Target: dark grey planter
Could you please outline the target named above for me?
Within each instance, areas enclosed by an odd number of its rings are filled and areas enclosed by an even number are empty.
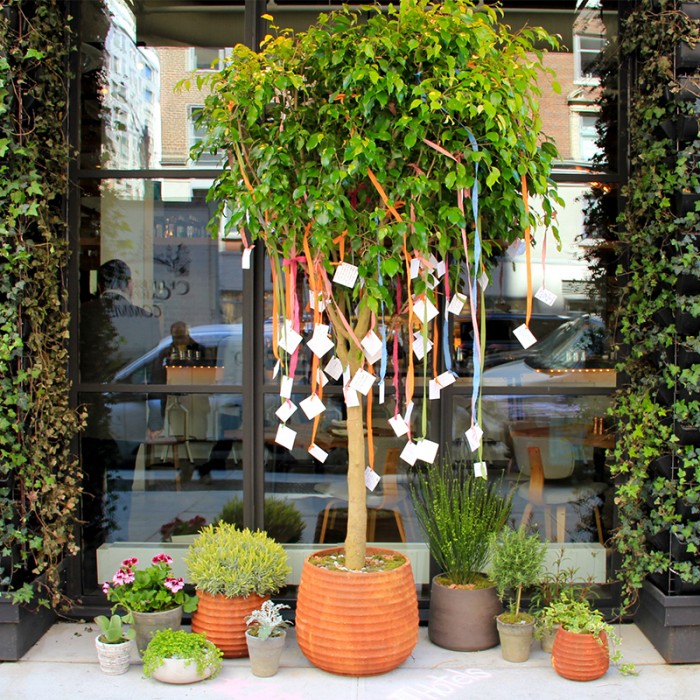
[[[0,599],[0,661],[15,661],[20,659],[48,630],[56,620],[56,614],[51,610],[40,606],[30,607],[13,604],[8,596],[1,594]]]
[[[668,664],[700,663],[700,595],[681,595],[667,596],[649,582],[644,582],[640,597],[640,603],[634,621]]]

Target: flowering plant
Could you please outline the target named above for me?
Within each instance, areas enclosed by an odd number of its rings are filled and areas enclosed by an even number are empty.
[[[266,600],[259,609],[254,610],[245,620],[248,626],[250,634],[264,640],[270,637],[276,637],[281,636],[286,627],[292,625],[291,621],[284,620],[280,612],[281,609],[289,608],[289,606],[282,604],[275,604],[270,600]]]
[[[184,579],[173,577],[171,568],[172,558],[162,552],[152,558],[151,566],[142,570],[137,569],[138,559],[134,557],[124,560],[111,581],[103,584],[102,589],[109,601],[130,611],[143,612],[157,612],[172,609],[182,604],[184,612],[193,612],[197,606],[197,598],[184,592]]]

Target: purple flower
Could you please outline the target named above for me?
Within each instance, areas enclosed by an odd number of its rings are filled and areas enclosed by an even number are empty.
[[[161,553],[154,556],[152,560],[152,564],[156,565],[160,563],[171,564],[173,560],[170,556],[164,553]]]
[[[184,586],[184,580],[181,578],[175,578],[167,577],[164,582],[164,586],[169,589],[172,593],[176,593],[181,590]]]

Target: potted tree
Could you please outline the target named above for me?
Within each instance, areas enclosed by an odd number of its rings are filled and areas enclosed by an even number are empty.
[[[101,633],[95,640],[99,664],[102,671],[109,675],[120,675],[127,672],[130,664],[135,632],[131,629],[125,630],[123,627],[124,617],[114,614],[109,617],[102,615],[96,617],[95,621],[100,628]]]
[[[342,371],[347,416],[349,509],[342,568],[331,578],[310,559],[303,566],[297,606],[297,638],[305,655],[324,670],[361,675],[387,671],[406,660],[417,640],[417,604],[411,567],[357,575],[378,552],[367,551],[366,454],[372,455],[372,433],[364,434],[363,409],[377,383],[373,365],[404,333],[407,362],[406,386],[393,393],[397,406],[395,430],[408,435],[403,460],[434,462],[438,446],[427,438],[427,419],[417,432],[407,418],[413,404],[417,355],[423,357],[423,403],[427,403],[428,364],[418,347],[427,348],[437,307],[463,286],[456,303],[469,297],[477,339],[478,280],[491,260],[519,237],[527,240],[538,219],[527,205],[528,192],[541,198],[544,223],[549,225],[556,196],[548,175],[557,149],[539,133],[537,76],[542,68],[541,44],[557,45],[541,28],[527,28],[513,35],[500,21],[500,10],[455,0],[433,5],[424,0],[402,0],[399,4],[359,13],[349,8],[321,16],[317,25],[300,34],[282,31],[265,39],[259,52],[237,45],[227,66],[198,82],[209,90],[198,126],[209,134],[198,150],[226,153],[225,167],[209,192],[227,229],[242,234],[248,256],[254,240],[263,241],[274,279],[273,348],[282,369],[281,404],[289,400],[302,328],[300,289],[305,288],[313,314],[314,336],[322,347],[329,338]],[[310,402],[322,403],[319,356],[314,353]],[[276,438],[281,445],[293,447],[296,433],[282,424]],[[481,440],[475,409],[468,429],[475,444]],[[435,386],[439,388],[454,379],[448,365]],[[309,453],[323,462],[326,453],[313,443]],[[343,594],[333,595],[333,579],[343,587]],[[376,596],[377,585],[387,585],[387,595]],[[385,643],[388,629],[396,633],[391,645]],[[376,630],[377,639],[367,638],[368,630]]]
[[[512,492],[502,494],[502,481],[491,481],[475,476],[469,465],[445,460],[440,463],[412,471],[409,485],[416,515],[426,534],[432,555],[440,567],[441,573],[434,577],[432,583],[428,631],[430,640],[440,646],[461,651],[474,651],[489,648],[499,644],[495,619],[502,609],[494,584],[485,573],[489,555],[490,540],[507,524],[511,509]],[[462,622],[458,625],[453,624],[456,619]]]
[[[282,604],[275,604],[270,599],[263,603],[259,609],[253,611],[246,619],[247,626],[246,639],[253,674],[259,677],[267,677],[277,674],[281,655],[284,648],[286,637],[286,628],[293,623],[284,619],[280,611],[290,606]]]
[[[222,651],[203,635],[183,630],[158,630],[150,641],[143,655],[143,666],[144,674],[164,683],[179,684],[188,684],[216,676],[222,667]]]
[[[238,529],[235,525],[222,522],[204,528],[189,547],[184,559],[188,569],[189,579],[195,586],[199,604],[192,618],[192,630],[202,633],[219,647],[227,658],[244,656],[248,654],[245,638],[247,616],[284,585],[290,569],[284,548],[263,532]]]
[[[496,620],[504,659],[513,662],[523,662],[528,660],[532,642],[535,619],[533,615],[521,610],[522,593],[524,589],[537,584],[542,574],[546,547],[537,534],[528,534],[524,526],[517,529],[505,528],[492,542],[491,576],[495,582],[499,596],[503,599],[509,599],[508,611],[497,616]]]

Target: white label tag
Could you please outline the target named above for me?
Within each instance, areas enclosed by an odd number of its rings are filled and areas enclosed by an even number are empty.
[[[311,444],[308,450],[309,454],[318,461],[322,463],[326,461],[328,454],[325,450],[314,444]]]
[[[428,339],[426,344],[424,337],[419,333],[414,334],[413,351],[415,355],[418,360],[422,360],[425,355],[432,350],[433,345],[432,341]]]
[[[447,309],[448,312],[458,316],[462,311],[467,300],[467,298],[464,294],[460,293],[456,293],[451,299]]]
[[[384,381],[380,381],[378,385],[378,403],[380,404],[384,404],[385,400],[385,385]]]
[[[326,308],[326,304],[323,298],[322,292],[315,294],[312,292],[309,298],[309,305],[312,310],[317,308],[319,312],[323,312]]]
[[[356,390],[345,386],[344,390],[345,403],[347,407],[356,407],[361,405],[358,395]]]
[[[486,462],[475,462],[474,465],[474,473],[476,477],[487,479],[487,466]]]
[[[556,302],[557,296],[552,292],[548,290],[544,287],[540,287],[540,289],[536,292],[534,296],[539,300],[551,307]]]
[[[521,344],[524,349],[526,349],[530,347],[537,342],[536,338],[525,324],[523,324],[514,329],[513,333],[518,340]]]
[[[410,423],[410,419],[415,405],[413,401],[411,401],[406,407],[406,409],[404,417],[404,421],[408,424]]]
[[[278,361],[277,361],[274,366],[272,375],[272,379],[276,379],[279,373],[281,366],[280,362]]]
[[[413,303],[413,312],[415,317],[423,324],[429,323],[434,317],[438,315],[438,310],[429,299],[425,298],[426,299],[419,299]]]
[[[293,448],[297,432],[282,424],[280,424],[277,431],[275,441],[278,444],[290,450]]]
[[[301,342],[302,340],[302,336],[294,330],[292,322],[286,318],[283,328],[281,329],[279,338],[278,345],[289,354],[293,354]]]
[[[380,359],[381,357],[383,347],[382,342],[378,335],[372,330],[370,330],[361,342],[367,362],[373,363]]]
[[[394,432],[397,437],[400,437],[408,433],[408,427],[406,423],[402,417],[397,415],[387,420],[394,431]]]
[[[334,348],[334,343],[328,335],[329,325],[319,324],[314,327],[314,331],[312,337],[307,343],[307,345],[318,358],[322,358],[327,353]]]
[[[247,247],[243,250],[241,259],[242,269],[246,270],[250,269],[251,261],[251,256],[254,246]]]
[[[370,491],[374,491],[379,482],[381,478],[374,470],[367,466],[365,472],[365,482],[366,486]]]
[[[376,377],[360,367],[353,377],[349,385],[351,389],[354,389],[364,395],[367,395],[371,389],[375,381]]]
[[[439,284],[439,280],[438,277],[431,273],[428,273],[425,277],[426,284],[432,289],[436,289],[434,288]]]
[[[315,394],[314,394],[301,401],[299,405],[308,419],[312,419],[327,409],[321,399]]]
[[[356,266],[343,262],[338,265],[333,278],[333,282],[350,288],[354,287],[358,274],[358,269]]]
[[[446,264],[444,260],[442,260],[437,263],[436,270],[436,274],[438,278],[442,278],[444,275],[446,271]]]
[[[489,284],[489,278],[487,273],[486,272],[482,272],[482,273],[478,279],[478,281],[482,291],[486,290]]]
[[[338,358],[334,356],[325,366],[324,370],[329,376],[335,380],[339,379],[343,371],[342,364]]]
[[[444,388],[450,385],[456,381],[455,375],[450,371],[446,371],[439,375],[438,375],[436,379],[440,386]]]
[[[523,239],[518,238],[510,245],[506,251],[506,255],[512,259],[516,257],[520,256],[524,254],[526,250],[526,245]]]
[[[323,387],[329,382],[328,378],[325,374],[321,369],[322,368],[317,368],[316,379],[317,377],[317,382]]]
[[[429,400],[435,400],[440,399],[441,391],[441,387],[438,381],[431,379],[429,382]]]
[[[287,422],[292,415],[297,411],[297,406],[291,401],[288,398],[277,410],[275,414],[281,422]]]
[[[412,258],[410,262],[410,275],[413,280],[418,276],[420,269],[421,264],[419,258]]]
[[[432,464],[436,458],[439,445],[438,443],[424,438],[416,443],[416,449],[418,458],[428,463]]]
[[[475,423],[472,427],[465,432],[465,435],[468,441],[470,447],[472,451],[476,451],[479,448],[483,434],[483,432],[479,425]]]
[[[413,466],[418,458],[418,456],[415,444],[410,440],[404,447],[399,457],[404,461]]]
[[[293,378],[286,375],[281,379],[280,395],[282,398],[291,399],[293,386]]]

